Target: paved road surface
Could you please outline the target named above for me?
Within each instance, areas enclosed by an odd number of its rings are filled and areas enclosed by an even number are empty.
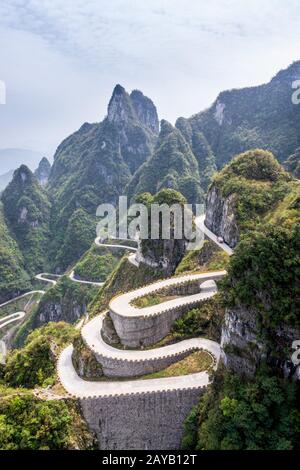
[[[162,311],[188,304],[204,300],[212,296],[216,293],[216,288],[215,283],[207,282],[221,279],[226,275],[226,271],[217,271],[215,272],[192,274],[165,279],[124,294],[114,297],[109,304],[109,309],[120,316],[148,316],[158,314]],[[167,288],[178,284],[199,281],[199,283],[205,283],[202,287],[199,293],[192,295],[178,297],[178,298],[155,305],[143,308],[139,308],[132,305],[131,302],[135,299],[148,295],[163,288]]]
[[[68,393],[80,398],[95,396],[100,397],[111,395],[118,396],[122,394],[132,394],[191,388],[197,388],[207,386],[209,382],[209,376],[207,372],[202,372],[183,376],[154,379],[133,380],[123,381],[101,381],[97,382],[84,380],[78,376],[73,366],[72,359],[73,346],[69,345],[62,353],[59,358],[58,365],[58,374],[61,382]]]
[[[18,321],[22,319],[27,314],[23,311],[19,311],[6,316],[0,319],[0,330],[4,328],[6,326],[16,321]]]
[[[174,355],[186,351],[196,349],[204,349],[210,352],[217,357],[219,356],[219,346],[217,342],[202,338],[194,338],[186,340],[173,344],[155,349],[143,350],[122,350],[115,348],[108,344],[103,340],[100,332],[102,328],[104,314],[101,314],[93,319],[84,326],[81,331],[82,337],[89,348],[96,353],[105,357],[118,360],[131,361],[141,361],[150,359],[157,359]]]
[[[231,256],[233,253],[233,249],[226,244],[225,242],[221,243],[218,241],[218,237],[205,226],[205,214],[203,214],[195,219],[195,222],[198,228],[209,238],[223,250],[228,254]]]

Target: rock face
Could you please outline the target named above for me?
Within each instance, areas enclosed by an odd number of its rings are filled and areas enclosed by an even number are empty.
[[[35,317],[34,324],[35,327],[38,327],[46,323],[51,322],[65,321],[69,323],[74,323],[82,317],[86,312],[86,306],[85,302],[81,303],[74,301],[66,305],[62,302],[49,301],[44,303],[39,309]]]
[[[116,85],[108,106],[108,120],[117,124],[123,124],[132,120],[138,121],[142,125],[151,130],[154,134],[158,134],[159,130],[159,122],[156,108],[152,101],[148,97],[144,96],[142,92],[138,90],[135,90],[129,95],[121,85]]]
[[[293,363],[291,359],[293,352],[292,345],[294,340],[299,340],[300,336],[300,331],[286,326],[278,327],[272,335],[272,340],[268,342],[262,337],[257,321],[257,317],[254,311],[241,307],[242,308],[228,309],[226,311],[224,324],[222,329],[221,344],[223,351],[222,357],[225,365],[239,374],[250,377],[254,375],[261,362],[265,361],[273,367],[279,370],[282,376],[289,377],[299,380],[300,376],[300,366]]]
[[[242,375],[253,376],[259,364],[261,359],[265,354],[263,345],[257,338],[258,328],[256,322],[256,317],[254,313],[241,308],[234,310],[227,310],[221,336],[221,346],[223,349],[223,361],[226,366],[227,367]]]
[[[47,185],[51,169],[51,165],[46,157],[43,157],[40,162],[38,167],[35,171],[34,173],[35,175],[42,187],[44,187]]]
[[[159,128],[159,123],[156,109],[152,101],[137,90],[134,91],[129,95],[121,85],[116,85],[109,103],[107,117],[108,122],[114,125],[118,132],[118,137],[121,153],[125,162],[128,166],[132,175],[148,157],[152,150]]]
[[[193,128],[204,135],[216,158],[217,167],[221,168],[235,155],[253,148],[260,148],[269,150],[275,154],[281,162],[289,155],[293,154],[300,145],[300,106],[293,104],[291,99],[293,91],[292,86],[293,81],[298,80],[300,75],[300,61],[296,61],[285,70],[280,72],[268,83],[260,86],[229,90],[221,92],[211,107],[191,117],[189,121]]]
[[[101,365],[95,358],[91,350],[87,348],[81,338],[81,337],[75,340],[73,344],[74,348],[72,356],[72,361],[75,368],[77,372],[80,377],[88,380],[91,379],[99,379],[103,374]]]
[[[173,274],[177,266],[183,257],[186,249],[184,240],[176,240],[142,240],[140,248],[136,255],[137,261],[159,269],[167,276],[169,276]]]
[[[144,96],[142,92],[138,90],[133,90],[130,96],[133,106],[140,122],[144,124],[144,126],[152,130],[153,133],[158,134],[159,132],[159,122],[157,113],[156,108],[153,103],[148,97]]]
[[[225,198],[222,196],[221,191],[217,186],[213,185],[208,192],[206,200],[206,214],[205,225],[215,234],[222,237],[227,244],[233,249],[237,244],[240,236],[236,220],[235,211],[236,206],[235,203],[236,199],[234,193]]]

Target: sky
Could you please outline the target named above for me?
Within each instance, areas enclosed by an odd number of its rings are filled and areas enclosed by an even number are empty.
[[[0,0],[0,80],[6,85],[6,104],[0,104],[0,149],[11,148],[32,149],[51,159],[59,142],[86,122],[100,122],[105,116],[109,99],[115,84],[120,83],[129,91],[139,89],[153,100],[157,107],[160,119],[164,118],[173,123],[180,116],[187,117],[208,107],[222,90],[255,85],[267,82],[279,71],[300,58],[299,41],[300,4],[297,0],[176,0]]]

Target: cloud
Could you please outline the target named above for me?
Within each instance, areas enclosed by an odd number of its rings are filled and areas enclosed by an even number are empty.
[[[0,0],[0,44],[6,44],[0,50],[1,79],[7,84],[7,105],[0,108],[0,147],[24,146],[53,152],[60,140],[86,120],[99,120],[105,115],[107,102],[114,84],[121,82],[127,89],[139,88],[151,97],[157,105],[160,116],[173,121],[180,115],[188,116],[208,106],[222,89],[252,85],[267,81],[280,69],[299,58],[298,0],[247,0],[200,0],[194,1],[174,0]]]

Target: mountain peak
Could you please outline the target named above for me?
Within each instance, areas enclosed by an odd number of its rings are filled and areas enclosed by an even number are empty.
[[[140,90],[133,90],[130,95],[126,91],[120,84],[117,84],[114,89],[108,107],[108,121],[120,124],[126,123],[130,120],[138,121],[141,125],[147,128],[157,135],[159,131],[159,123],[156,108],[151,99],[147,98]]]
[[[135,113],[129,96],[125,89],[121,85],[117,84],[114,89],[108,107],[108,120],[118,124],[126,122],[130,119],[134,118]]]
[[[39,163],[38,167],[35,171],[34,174],[37,178],[43,188],[47,184],[49,177],[51,169],[51,165],[46,157],[43,157]]]
[[[126,93],[126,91],[124,87],[119,84],[116,84],[115,88],[114,88],[112,96],[117,95],[127,94]]]
[[[15,181],[20,183],[21,185],[25,184],[24,185],[31,182],[33,178],[33,174],[29,168],[24,164],[22,164],[19,168],[15,170],[13,177],[13,182]]]
[[[176,131],[176,129],[172,126],[173,125],[166,120],[164,119],[162,120],[161,121],[161,126],[160,137],[164,137],[169,134]]]

